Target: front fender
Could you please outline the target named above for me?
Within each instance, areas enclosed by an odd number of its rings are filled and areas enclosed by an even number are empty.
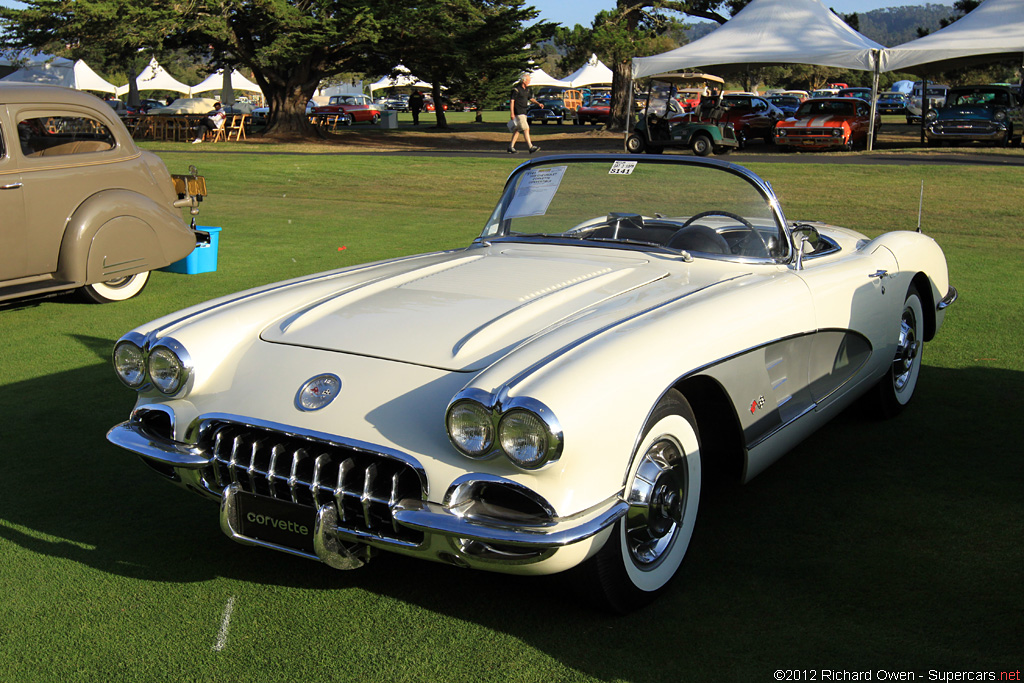
[[[195,234],[174,211],[141,194],[123,189],[101,191],[89,197],[76,209],[69,220],[60,248],[57,277],[63,280],[84,284],[104,281],[162,267],[187,256],[195,248]]]

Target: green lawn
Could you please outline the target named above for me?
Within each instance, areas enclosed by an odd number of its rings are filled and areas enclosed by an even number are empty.
[[[126,418],[134,400],[109,369],[112,341],[137,324],[211,297],[280,279],[392,256],[465,245],[479,232],[515,160],[503,159],[228,154],[204,149],[202,155],[165,154],[172,173],[198,162],[213,194],[204,202],[199,223],[222,227],[218,272],[191,276],[156,273],[140,298],[100,307],[58,299],[0,307],[0,444],[3,456],[0,495],[0,681],[769,681],[783,669],[869,671],[909,671],[927,681],[929,672],[1019,670],[1024,637],[1021,430],[1024,248],[1020,217],[1021,169],[989,166],[871,166],[808,164],[752,164],[777,189],[789,218],[828,220],[873,234],[916,227],[919,195],[924,180],[923,228],[945,249],[960,297],[938,338],[929,345],[915,403],[896,421],[873,423],[854,413],[841,416],[747,486],[731,487],[708,495],[688,558],[668,595],[629,618],[610,618],[581,605],[558,578],[531,579],[481,573],[383,554],[361,571],[342,573],[311,562],[234,544],[218,530],[217,507],[167,483],[104,438],[107,428]]]

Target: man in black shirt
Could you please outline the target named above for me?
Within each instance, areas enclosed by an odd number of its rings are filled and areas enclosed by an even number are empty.
[[[513,133],[507,151],[510,155],[516,153],[515,146],[521,131],[526,141],[531,154],[541,149],[532,143],[529,131],[529,126],[526,114],[528,106],[532,102],[543,108],[542,104],[535,99],[529,88],[531,78],[529,74],[525,74],[520,82],[512,89],[510,97],[510,129]]]

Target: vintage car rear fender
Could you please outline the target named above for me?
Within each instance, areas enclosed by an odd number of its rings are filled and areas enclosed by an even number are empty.
[[[98,192],[82,202],[69,219],[61,244],[57,277],[63,280],[84,283],[98,282],[163,267],[188,255],[195,248],[195,233],[184,223],[176,210],[158,203],[149,197],[129,190],[116,189]]]

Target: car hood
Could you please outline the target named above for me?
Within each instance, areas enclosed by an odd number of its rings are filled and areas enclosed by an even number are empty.
[[[720,278],[709,273],[702,283],[673,276],[654,257],[601,255],[598,250],[580,249],[581,255],[566,255],[556,250],[507,245],[502,249],[490,248],[482,255],[467,255],[423,268],[372,280],[354,288],[336,292],[273,322],[260,334],[263,341],[361,355],[456,371],[479,371],[516,346],[566,325],[580,325],[580,336],[589,332],[597,319],[607,320],[607,315],[628,315],[634,311],[637,299],[678,297],[687,291],[699,289]]]
[[[992,120],[995,113],[995,107],[991,105],[958,105],[940,109],[937,113],[937,120]]]

